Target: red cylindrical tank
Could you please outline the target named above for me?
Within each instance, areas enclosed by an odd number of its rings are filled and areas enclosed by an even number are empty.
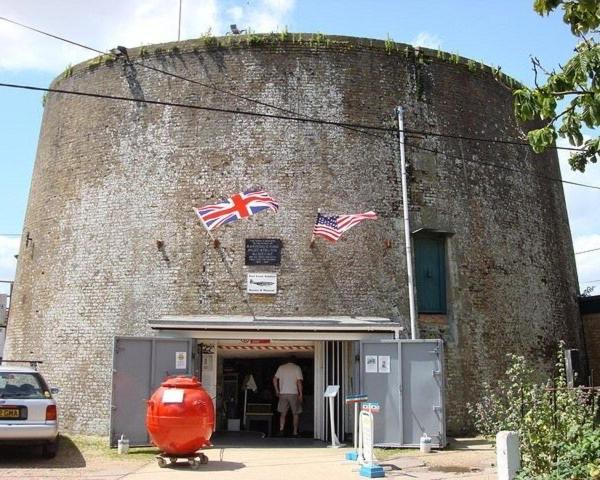
[[[209,440],[214,430],[215,414],[212,400],[196,377],[178,376],[167,378],[153,394],[148,402],[146,424],[151,441],[166,454],[178,456],[184,456],[192,454],[201,448],[210,445]]]

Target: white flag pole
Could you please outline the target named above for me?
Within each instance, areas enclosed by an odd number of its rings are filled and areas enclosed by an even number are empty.
[[[217,250],[221,258],[221,260],[232,280],[240,292],[251,314],[254,321],[256,320],[256,316],[254,310],[251,305],[247,297],[244,293],[242,286],[238,282],[227,259],[224,251],[220,248],[220,243],[213,235],[208,227],[200,217],[200,221],[204,227],[210,239],[212,240],[214,248]],[[196,208],[194,208],[195,213],[199,216]]]

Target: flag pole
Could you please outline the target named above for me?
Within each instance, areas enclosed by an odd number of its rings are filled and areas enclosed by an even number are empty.
[[[256,316],[254,310],[251,305],[241,286],[238,282],[228,262],[224,252],[221,247],[219,241],[215,238],[202,219],[200,221],[205,229],[209,237],[213,243],[214,248],[218,250],[221,260],[225,267],[232,280],[242,295],[247,306],[251,314],[254,321],[256,321]]]
[[[317,218],[315,222],[315,225],[313,225],[313,229],[310,243],[309,248],[313,248],[315,240],[314,227],[319,218],[321,209],[319,207],[317,210]]]
[[[400,151],[401,169],[400,175],[402,186],[403,209],[405,238],[406,258],[410,316],[411,332],[411,339],[419,339],[419,334],[417,324],[414,289],[413,272],[412,240],[410,228],[408,190],[407,185],[408,181],[406,169],[404,130],[403,113],[403,108],[399,105],[396,110],[398,120],[399,142]],[[394,162],[397,170],[398,167],[397,162]]]

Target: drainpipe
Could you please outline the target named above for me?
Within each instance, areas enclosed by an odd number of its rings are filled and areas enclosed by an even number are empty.
[[[416,310],[414,290],[413,271],[412,240],[411,235],[409,215],[408,192],[408,181],[406,168],[403,113],[403,108],[398,106],[396,110],[397,114],[398,122],[400,157],[401,162],[399,173],[397,162],[394,162],[397,171],[397,175],[401,178],[404,222],[406,257],[410,315],[411,333],[411,339],[415,340],[419,338],[417,326]]]

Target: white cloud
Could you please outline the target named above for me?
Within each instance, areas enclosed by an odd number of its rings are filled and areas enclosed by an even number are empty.
[[[441,39],[435,34],[431,34],[425,31],[418,34],[414,39],[410,41],[412,45],[435,49],[441,48],[442,43],[443,43]]]
[[[256,7],[251,9],[245,8],[243,17],[238,17],[237,22],[244,22],[243,28],[249,29],[254,32],[266,33],[284,30],[289,15],[292,11],[295,5],[295,0],[261,0]]]
[[[14,279],[16,264],[16,260],[14,256],[18,253],[20,241],[20,237],[14,237],[0,236],[0,280],[12,280]],[[9,285],[4,283],[0,282],[0,293],[9,293]]]
[[[16,2],[3,2],[2,16],[47,32],[105,51],[118,45],[134,47],[144,44],[158,43],[177,40],[179,4],[177,0],[107,0],[91,3],[78,0],[20,0]],[[225,11],[217,0],[189,0],[182,3],[181,39],[196,38],[209,30],[215,35],[223,35],[228,29],[229,23],[242,23],[257,32],[275,31],[283,26],[294,7],[294,0],[262,0],[250,6],[234,5]],[[33,70],[59,73],[69,64],[74,64],[95,56],[94,52],[56,40],[0,20],[0,70]]]
[[[229,8],[227,12],[230,18],[233,22],[238,22],[242,20],[244,14],[244,10],[243,8],[239,6],[234,6],[236,7]]]
[[[597,212],[596,206],[600,199],[600,190],[571,185],[563,183],[575,253],[600,247],[600,217]],[[586,283],[590,281],[600,280],[600,250],[583,254],[576,255],[577,267],[581,290],[589,286],[596,286],[596,291],[600,291],[600,283]],[[563,181],[564,180],[591,185],[600,186],[600,165],[594,164],[588,165],[585,173],[573,171],[568,163],[569,152],[565,150],[558,150]],[[567,141],[560,138],[557,142],[558,147],[570,147]]]

